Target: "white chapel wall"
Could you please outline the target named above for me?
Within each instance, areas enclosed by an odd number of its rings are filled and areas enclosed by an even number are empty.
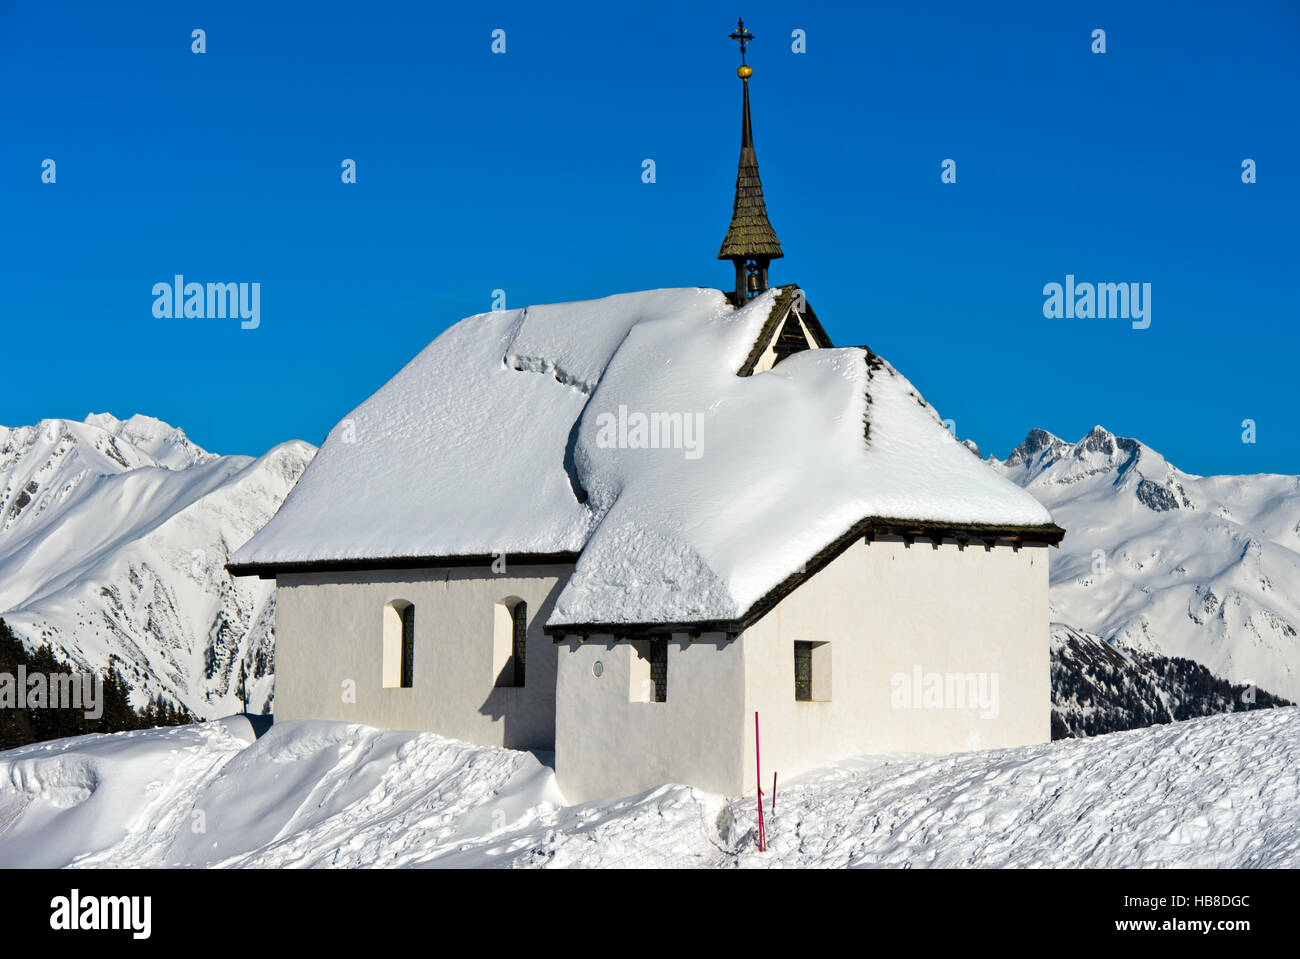
[[[558,784],[570,802],[629,795],[667,782],[684,782],[727,795],[741,783],[744,711],[744,667],[742,646],[720,633],[703,633],[694,642],[684,633],[669,638],[667,702],[648,701],[648,670],[639,655],[641,644],[598,635],[584,641],[569,636],[559,646],[556,725],[556,768]]]
[[[511,566],[500,576],[485,567],[328,573],[281,574],[276,581],[276,719],[320,719],[357,722],[381,728],[431,731],[477,744],[552,750],[555,733],[556,648],[541,629],[573,566],[550,566]],[[524,688],[496,687],[499,664],[494,662],[494,621],[499,600],[516,597],[528,602]],[[385,610],[395,599],[415,604],[413,688],[385,688],[384,664]],[[350,682],[355,692],[355,703],[346,702]]]
[[[962,549],[951,540],[937,548],[922,538],[908,546],[900,538],[881,538],[869,544],[859,540],[744,633],[746,689],[745,787],[755,785],[753,712],[759,712],[763,775],[769,789],[772,770],[784,777],[853,755],[890,752],[940,753],[1041,743],[1050,740],[1048,547],[1026,545],[1018,551],[1004,543],[989,550],[976,541]],[[794,690],[794,642],[830,642],[830,701],[796,701]],[[953,693],[970,692],[969,676],[989,698],[996,675],[996,712],[959,706],[960,697],[912,701],[918,669],[923,692],[934,674],[950,680]]]
[[[883,538],[869,544],[859,540],[740,636],[674,634],[669,641],[667,702],[648,701],[643,645],[607,636],[553,642],[541,629],[572,566],[518,567],[500,577],[483,568],[281,575],[277,592],[276,719],[311,718],[358,722],[383,728],[426,730],[484,745],[555,749],[558,783],[571,801],[626,795],[669,781],[687,782],[728,796],[754,787],[753,711],[761,713],[764,780],[777,770],[783,778],[849,755],[904,751],[937,753],[1044,742],[1050,738],[1048,548],[944,544]],[[982,716],[976,708],[898,706],[895,679],[919,670],[922,675],[984,676],[997,676],[996,716]],[[495,687],[498,652],[493,649],[498,602],[515,596],[528,602],[526,687]],[[383,688],[384,608],[397,599],[415,604],[414,686],[410,689]],[[795,701],[793,649],[795,641],[831,644],[818,650],[813,683],[829,701]],[[348,680],[355,684],[355,703],[344,702]]]

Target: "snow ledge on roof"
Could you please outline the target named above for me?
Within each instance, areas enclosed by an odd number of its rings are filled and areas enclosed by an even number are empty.
[[[762,374],[738,376],[781,292],[771,289],[738,310],[718,291],[687,287],[475,315],[449,328],[334,429],[278,514],[231,559],[234,566],[428,558],[506,554],[581,554],[547,624],[732,621],[865,517],[890,517],[901,522],[1050,527],[1051,516],[1033,497],[989,468],[955,440],[907,379],[865,348],[821,349],[794,354]]]

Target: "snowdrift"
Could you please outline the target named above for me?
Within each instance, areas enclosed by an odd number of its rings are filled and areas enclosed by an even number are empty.
[[[429,734],[385,732],[350,724],[308,722],[279,723],[258,740],[243,718],[148,732],[74,738],[0,753],[0,866],[237,866],[670,867],[733,866],[1300,867],[1300,707],[1207,718],[1094,738],[1015,749],[934,757],[891,756],[851,759],[778,786],[776,812],[767,819],[768,853],[755,851],[753,797],[720,797],[676,784],[621,799],[567,806],[548,767],[530,753],[468,745]]]

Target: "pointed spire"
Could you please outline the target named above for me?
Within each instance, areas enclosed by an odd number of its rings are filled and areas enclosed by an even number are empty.
[[[742,134],[732,218],[717,258],[733,260],[736,269],[737,287],[734,298],[738,304],[767,288],[767,271],[770,260],[784,257],[780,243],[768,219],[753,141],[748,84],[753,71],[744,61],[747,45],[755,38],[739,20],[736,31],[729,35],[740,45],[742,64],[737,72],[742,82]]]
[[[756,155],[752,155],[753,143],[747,78],[742,80],[743,97],[742,118],[742,138],[741,142],[742,156],[742,166],[744,159],[744,150],[751,151],[753,166],[757,167]]]
[[[742,137],[731,222],[717,258],[722,259],[765,257],[771,259],[784,257],[780,243],[768,219],[753,141],[750,114],[748,83],[746,78],[743,82]]]

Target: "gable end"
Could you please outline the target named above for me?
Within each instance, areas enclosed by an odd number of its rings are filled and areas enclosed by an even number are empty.
[[[796,352],[810,348],[806,339],[810,336],[816,348],[832,348],[833,344],[820,323],[802,291],[795,283],[781,289],[758,336],[745,361],[737,372],[738,376],[749,376],[755,373],[769,348],[775,349],[777,362]]]

